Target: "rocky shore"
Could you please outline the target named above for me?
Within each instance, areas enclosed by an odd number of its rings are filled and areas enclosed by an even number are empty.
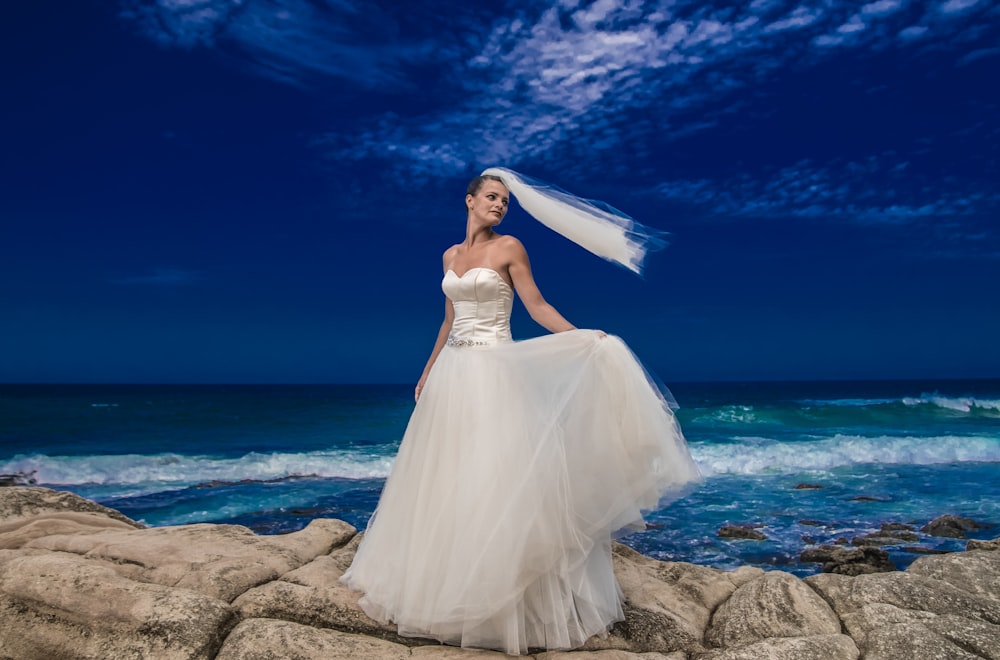
[[[0,660],[219,658],[225,660],[304,659],[502,658],[500,653],[452,648],[404,637],[368,618],[357,606],[358,596],[337,581],[350,562],[359,539],[356,529],[341,521],[320,518],[298,533],[262,537],[241,526],[204,524],[148,529],[115,511],[71,494],[33,487],[0,487]],[[966,552],[921,556],[904,571],[819,574],[803,579],[784,572],[747,567],[726,571],[680,562],[659,562],[618,544],[615,548],[616,572],[626,598],[626,618],[605,639],[595,638],[578,651],[534,653],[538,660],[625,660],[631,658],[681,660],[1000,659],[1000,539],[968,542]],[[871,556],[874,546],[861,545],[855,549],[829,546],[811,559],[826,564],[854,553]],[[883,529],[888,538],[906,540],[909,530]]]

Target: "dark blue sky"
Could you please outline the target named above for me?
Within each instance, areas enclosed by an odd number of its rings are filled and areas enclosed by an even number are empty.
[[[1000,5],[982,0],[843,2],[531,2],[290,0],[38,0],[5,5],[0,26],[0,138],[0,382],[415,382],[442,318],[440,252],[464,237],[463,193],[467,180],[487,166],[507,166],[587,197],[599,198],[672,235],[672,246],[649,257],[644,280],[592,256],[529,220],[516,207],[501,227],[526,243],[541,290],[571,322],[620,334],[663,380],[1000,377],[1000,84]],[[541,332],[518,307],[514,332],[522,338]]]

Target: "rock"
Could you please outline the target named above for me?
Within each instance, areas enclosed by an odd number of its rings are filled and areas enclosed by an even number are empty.
[[[825,524],[821,521],[812,519],[802,519],[797,521],[798,523],[805,526],[822,526]]]
[[[884,531],[884,530],[862,536],[854,537],[851,542],[852,545],[859,546],[873,546],[898,545],[902,542],[916,542],[921,539],[916,533],[907,531]]]
[[[30,486],[37,483],[34,477],[35,471],[33,471],[26,473],[22,472],[18,472],[11,474],[0,474],[0,487]]]
[[[951,515],[943,515],[936,518],[922,527],[920,531],[932,536],[955,538],[966,538],[965,532],[980,529],[982,528],[977,522],[971,519],[963,517]]]
[[[965,592],[1000,601],[1000,553],[990,552],[974,551],[963,553],[952,553],[918,558],[908,567],[906,572],[911,574],[939,580]]]
[[[0,656],[25,660],[63,658],[134,658],[181,659],[213,657],[237,619],[235,611],[225,602],[187,590],[134,581],[118,575],[113,568],[85,558],[63,553],[28,553],[4,562],[0,588]]]
[[[0,638],[0,659],[35,660],[173,658],[272,659],[405,658],[433,660],[485,660],[507,657],[497,652],[441,646],[431,640],[399,637],[394,626],[371,621],[358,605],[359,595],[339,583],[363,536],[342,521],[317,519],[299,533],[260,537],[240,525],[199,525],[146,529],[116,512],[68,493],[15,486],[0,490]],[[801,580],[789,574],[746,567],[728,571],[678,562],[659,562],[615,543],[613,564],[624,595],[625,620],[576,651],[534,651],[536,660],[834,660],[918,658],[1000,658],[1000,539],[969,542],[967,551],[919,557],[906,571],[858,575],[820,574]],[[876,547],[821,546],[804,551],[801,558],[844,573],[866,573],[889,561],[886,552]],[[904,524],[888,522],[875,535],[894,538],[913,531]]]
[[[309,626],[332,628],[351,633],[368,635],[407,645],[421,642],[399,637],[394,625],[380,623],[369,618],[360,607],[358,602],[362,594],[351,590],[338,581],[351,562],[362,536],[358,534],[344,546],[283,575],[278,579],[249,590],[232,602],[244,618],[280,619]]]
[[[861,495],[863,496],[856,496],[851,498],[851,501],[878,502],[884,502],[891,501],[886,498],[880,498],[869,496]]]
[[[880,530],[863,536],[853,537],[852,544],[856,546],[860,546],[873,545],[877,546],[888,545],[898,545],[900,541],[909,542],[916,542],[920,540],[919,535],[913,532],[911,526],[899,523],[882,523]]]
[[[970,540],[966,546],[966,551],[978,550],[987,551],[996,551],[1000,550],[1000,537],[992,540]]]
[[[124,523],[132,528],[144,528],[144,526],[130,519],[119,512],[68,492],[59,491],[38,487],[10,487],[4,489],[0,498],[0,522],[7,524],[44,515],[60,514],[70,512],[96,513]]]
[[[56,512],[0,523],[0,549],[14,549],[22,547],[35,539],[47,536],[64,535],[89,534],[109,529],[122,530],[134,530],[135,526],[108,516],[104,513],[68,511],[64,512]]]
[[[901,572],[869,574],[852,577],[830,574],[821,574],[808,577],[804,581],[819,593],[833,608],[842,619],[869,604],[882,603],[905,609],[918,610],[940,615],[956,615],[1000,625],[1000,601],[969,593],[940,580],[929,578],[905,571]]]
[[[272,580],[329,551],[335,545],[346,542],[356,530],[343,521],[316,519],[301,531],[285,535],[258,536],[243,526],[203,524],[124,531],[106,530],[92,534],[56,535],[39,538],[27,543],[24,547],[78,554],[112,563],[119,574],[135,580],[188,589],[229,602],[250,588]]]
[[[755,529],[747,525],[725,525],[718,530],[718,536],[724,538],[730,538],[754,540],[768,540],[767,536]]]
[[[406,646],[364,636],[331,630],[319,629],[286,621],[253,618],[242,621],[228,637],[216,660],[343,660],[407,660],[410,656],[410,649]]]
[[[916,554],[929,555],[948,554],[954,551],[948,550],[931,548],[927,548],[922,546],[901,546],[897,548],[901,551]]]
[[[681,652],[676,652],[665,654],[656,652],[638,653],[620,650],[584,651],[555,651],[543,652],[533,655],[535,660],[688,660],[688,654]],[[431,658],[441,657],[428,652],[433,651],[429,646],[413,650],[415,657],[418,652],[424,652],[429,653],[424,657]],[[509,658],[509,656],[500,656],[504,658]]]
[[[714,651],[694,656],[694,660],[759,660],[763,659],[774,660],[856,660],[859,656],[858,648],[849,636],[841,634],[800,637],[769,638],[747,646]]]
[[[818,575],[805,579],[832,605],[865,658],[887,659],[906,658],[997,658],[1000,647],[1000,602],[967,593],[943,581],[913,574],[908,571],[890,574],[866,575],[854,578],[832,575]]]
[[[625,621],[615,625],[607,639],[593,638],[584,646],[584,650],[620,649],[636,652],[704,651],[703,636],[714,610],[737,589],[737,585],[764,573],[759,569],[746,567],[730,573],[716,569],[680,562],[660,562],[644,556],[624,545],[614,544],[615,571],[625,598]]]
[[[740,587],[715,612],[705,636],[706,641],[716,647],[743,647],[773,637],[807,637],[817,635],[838,635],[841,631],[840,622],[828,604],[802,581],[788,573],[776,571],[767,573]]]
[[[875,603],[864,605],[861,609],[843,617],[846,629],[865,652],[865,657],[886,658],[911,657],[920,658],[1000,658],[1000,627],[991,624],[954,615],[938,615],[917,610],[904,609],[888,604]],[[974,651],[974,655],[967,652]]]
[[[823,563],[822,572],[846,575],[857,575],[898,570],[889,558],[888,553],[880,549],[866,546],[855,549],[842,548],[837,546],[824,545],[816,548],[805,549],[799,556],[800,562],[811,563]]]
[[[815,489],[821,489],[825,487],[819,484],[807,483],[800,483],[793,487],[797,490],[802,490],[806,489],[810,490]]]

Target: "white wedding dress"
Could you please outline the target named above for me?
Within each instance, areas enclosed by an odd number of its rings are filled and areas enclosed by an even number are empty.
[[[373,619],[397,624],[400,635],[432,638],[450,644],[524,654],[529,648],[574,649],[623,618],[620,591],[612,569],[611,538],[618,531],[642,524],[641,511],[655,508],[701,480],[673,414],[663,395],[622,341],[592,330],[574,330],[513,343],[509,321],[514,292],[496,271],[475,267],[460,277],[449,270],[441,285],[456,310],[451,339],[436,361],[409,422],[394,465],[355,558],[342,580],[364,594],[360,604]]]

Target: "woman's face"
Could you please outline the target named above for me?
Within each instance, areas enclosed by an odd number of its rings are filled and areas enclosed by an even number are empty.
[[[474,195],[467,195],[466,203],[470,213],[492,225],[500,224],[508,209],[509,199],[509,192],[506,186],[498,181],[486,180]]]

